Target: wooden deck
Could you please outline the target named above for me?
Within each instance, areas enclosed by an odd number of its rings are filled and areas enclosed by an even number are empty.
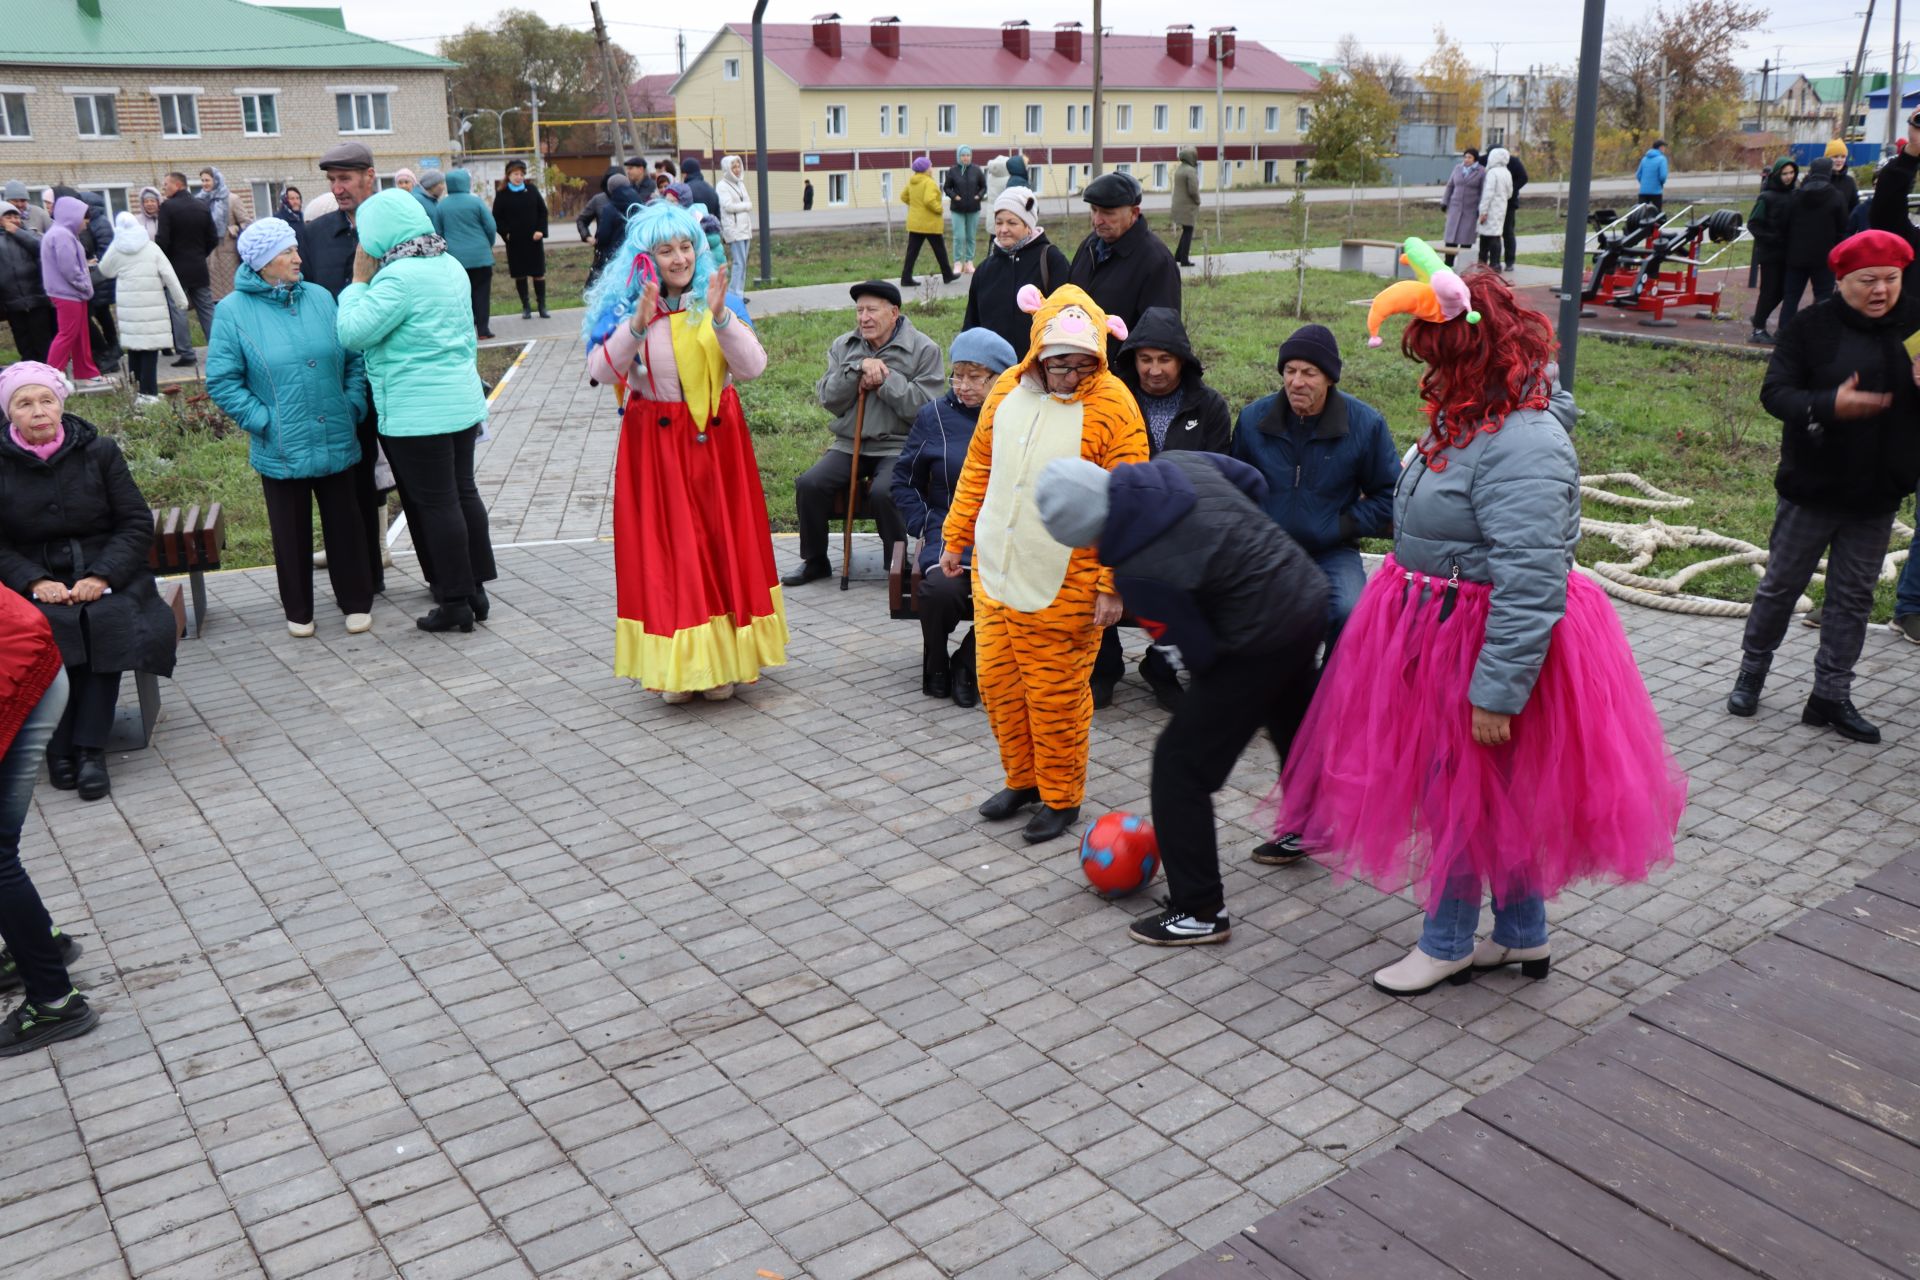
[[[1171,1272],[1166,1279],[1457,1280],[1461,1277],[1521,1280],[1845,1280],[1920,1276],[1920,854],[1909,854],[1848,892],[1528,1072]]]

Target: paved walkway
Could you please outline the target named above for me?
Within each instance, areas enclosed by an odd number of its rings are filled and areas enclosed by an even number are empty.
[[[1625,615],[1644,673],[1694,785],[1678,864],[1650,884],[1565,895],[1553,908],[1557,967],[1541,984],[1501,976],[1404,1003],[1373,993],[1365,976],[1416,936],[1413,905],[1305,868],[1255,869],[1240,856],[1258,837],[1272,757],[1252,749],[1220,801],[1235,936],[1226,947],[1171,952],[1129,945],[1122,932],[1143,901],[1107,904],[1085,891],[1070,841],[1033,849],[972,811],[999,783],[985,715],[921,697],[914,629],[887,619],[874,563],[847,594],[823,584],[792,593],[790,663],[730,703],[671,708],[610,676],[613,599],[606,484],[615,430],[605,393],[584,387],[570,343],[542,343],[500,397],[480,467],[502,549],[492,622],[470,637],[429,637],[409,624],[426,599],[403,555],[370,634],[287,638],[267,569],[216,576],[206,638],[186,641],[153,749],[116,758],[110,802],[42,790],[25,836],[29,862],[58,919],[87,946],[76,972],[103,1012],[95,1035],[4,1064],[7,1159],[0,1167],[0,1256],[17,1276],[568,1278],[1153,1277],[1765,934],[1798,908],[1828,899],[1920,837],[1920,693],[1913,650],[1882,629],[1870,636],[1856,691],[1890,739],[1870,750],[1798,725],[1814,634],[1795,628],[1757,721],[1724,717],[1738,625],[1641,611]],[[1090,811],[1144,810],[1151,745],[1165,717],[1131,678],[1093,729]]]

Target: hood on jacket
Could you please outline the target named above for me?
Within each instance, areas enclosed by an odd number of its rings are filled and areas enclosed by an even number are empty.
[[[151,239],[137,214],[124,211],[114,215],[114,235],[111,248],[125,254],[136,253],[150,243]]]
[[[78,234],[87,217],[88,207],[82,200],[74,196],[58,196],[54,206],[53,216],[55,224],[73,234]]]
[[[995,177],[1004,178],[1008,176],[1008,158],[1003,155],[992,158],[986,166],[987,172]]]
[[[690,156],[685,158],[682,164],[680,180],[689,184],[702,179],[703,170],[700,162],[697,157]]]
[[[1157,461],[1117,465],[1109,476],[1107,520],[1098,542],[1099,561],[1110,566],[1123,562],[1145,549],[1191,512],[1197,502],[1197,494],[1191,481],[1176,464]]]
[[[1792,189],[1782,178],[1783,171],[1790,166],[1796,170],[1796,182],[1798,175],[1798,167],[1792,156],[1782,156],[1774,162],[1763,180],[1763,190],[1787,191]]]
[[[470,194],[472,189],[472,176],[464,170],[456,169],[447,172],[445,176],[447,192],[449,195],[460,194]]]
[[[377,260],[404,241],[434,233],[434,227],[423,206],[407,192],[398,188],[379,192],[359,206],[354,223],[359,242],[369,255]]]
[[[284,305],[290,302],[301,285],[278,286],[269,282],[250,266],[242,262],[236,269],[234,281],[235,291],[267,299]]]
[[[1015,369],[1015,379],[1036,378],[1044,391],[1044,381],[1039,372],[1040,352],[1065,330],[1070,330],[1079,338],[1090,326],[1092,333],[1087,349],[1101,362],[1099,371],[1083,380],[1071,399],[1076,402],[1085,399],[1099,383],[1102,375],[1109,372],[1107,335],[1126,337],[1126,325],[1117,317],[1111,317],[1082,289],[1073,285],[1058,286],[1051,296],[1043,297],[1037,286],[1029,284],[1019,290],[1017,298],[1020,309],[1032,315],[1029,349]]]
[[[1198,166],[1199,160],[1197,148],[1193,146],[1182,146],[1177,153],[1177,158],[1181,162]]]
[[[1824,155],[1814,159],[1806,171],[1806,180],[1801,184],[1802,188],[1816,183],[1831,185],[1834,170],[1832,160]]]
[[[1204,365],[1193,350],[1189,338],[1178,313],[1168,307],[1150,307],[1144,311],[1118,352],[1123,356],[1142,348],[1164,350],[1182,359],[1182,383],[1204,377]],[[1117,372],[1133,387],[1136,376],[1129,378],[1133,362],[1125,361]]]
[[[1510,152],[1501,146],[1490,149],[1485,162],[1489,168],[1507,168],[1510,158]]]
[[[165,199],[160,190],[154,186],[145,186],[140,189],[135,202],[135,212],[144,216],[144,202],[150,194],[157,203]]]
[[[721,156],[718,182],[744,186],[746,176],[743,158],[737,155]],[[733,174],[732,165],[737,161],[741,162],[742,168],[741,174],[737,177]]]

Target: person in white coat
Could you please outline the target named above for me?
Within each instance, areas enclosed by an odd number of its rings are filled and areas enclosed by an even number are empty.
[[[1008,170],[1008,158],[1002,154],[991,159],[986,166],[987,180],[987,189],[985,197],[986,206],[991,210],[1001,195],[1010,184],[1010,176]]]
[[[98,262],[102,274],[116,281],[115,299],[123,351],[127,352],[138,386],[136,405],[143,407],[158,402],[157,370],[160,352],[174,344],[171,307],[184,314],[189,303],[172,264],[144,228],[138,215],[125,211],[115,215],[113,240]]]
[[[751,241],[753,234],[753,203],[747,188],[743,160],[739,155],[722,156],[717,190],[720,200],[719,220],[721,225],[721,237],[726,249],[731,271],[738,288],[744,289],[748,274]]]
[[[1479,262],[1497,271],[1502,261],[1505,218],[1514,194],[1512,177],[1509,169],[1510,153],[1506,148],[1496,147],[1488,152],[1486,171],[1480,194],[1477,227]]]

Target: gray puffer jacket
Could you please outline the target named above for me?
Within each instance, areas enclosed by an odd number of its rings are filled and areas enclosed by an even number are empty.
[[[1553,629],[1564,613],[1567,583],[1580,533],[1579,463],[1567,431],[1573,400],[1555,385],[1554,404],[1547,410],[1521,410],[1510,415],[1498,431],[1477,434],[1463,447],[1446,451],[1444,470],[1432,470],[1417,449],[1410,452],[1395,494],[1395,556],[1403,568],[1445,580],[1457,571],[1459,579],[1492,586],[1485,640],[1468,690],[1471,705],[1499,714],[1517,714],[1525,707],[1547,653]]]

